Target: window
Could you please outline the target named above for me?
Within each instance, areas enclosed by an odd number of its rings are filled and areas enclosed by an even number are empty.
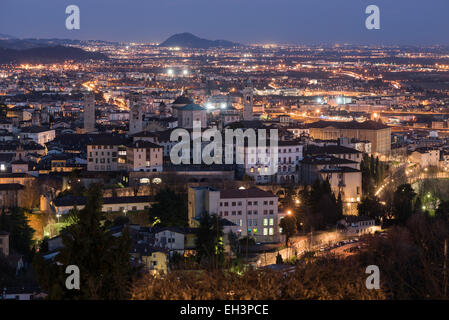
[[[250,211],[249,209],[247,212],[248,215],[251,215],[252,213],[251,209]]]
[[[238,213],[238,215],[242,215],[242,211],[239,210]]]
[[[269,235],[273,235],[274,233],[274,228],[269,228]]]
[[[268,201],[264,201],[263,203],[264,205],[268,205]]]
[[[251,206],[252,205],[252,201],[248,201],[248,205]]]
[[[273,210],[269,210],[269,214],[271,215],[275,213],[274,212]]]
[[[268,228],[263,228],[263,234],[264,236],[268,235]]]
[[[226,208],[228,206],[228,202],[225,202],[224,205]]]
[[[232,205],[233,207],[236,206],[236,202],[232,202]]]
[[[224,216],[228,216],[228,211],[225,211],[224,214]]]
[[[258,205],[258,201],[254,201],[253,205],[257,206]]]
[[[263,219],[263,224],[264,226],[268,226],[268,219],[264,218],[266,219]]]
[[[238,203],[238,206],[241,206],[242,204],[242,202],[240,200]]]
[[[269,201],[269,204],[272,205],[273,205],[273,201]]]
[[[232,211],[232,215],[236,216],[234,215],[236,215],[236,211]]]
[[[271,218],[269,220],[269,225],[272,226],[274,225],[274,220],[275,219]]]
[[[257,219],[253,219],[253,226],[257,226]]]
[[[267,215],[268,214],[268,210],[264,210],[264,215]]]
[[[256,211],[255,209],[253,212],[254,215],[257,215],[258,213],[257,209]]]

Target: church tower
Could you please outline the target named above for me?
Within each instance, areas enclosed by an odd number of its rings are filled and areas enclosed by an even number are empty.
[[[84,129],[85,133],[91,133],[95,131],[95,97],[93,92],[89,92],[84,95]]]
[[[135,93],[130,96],[130,97],[129,101],[130,105],[129,133],[131,135],[143,131],[143,118],[142,103],[142,99],[141,94]]]
[[[243,90],[243,120],[247,121],[249,120],[253,120],[253,87],[252,83],[250,79],[249,78],[246,82],[246,86]]]

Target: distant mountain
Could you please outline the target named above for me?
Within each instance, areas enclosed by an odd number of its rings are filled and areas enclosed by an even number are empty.
[[[229,41],[223,40],[209,40],[198,37],[190,33],[179,33],[181,34],[176,34],[170,37],[158,46],[162,47],[177,47],[192,48],[196,48],[205,49],[213,47],[232,47],[241,46],[240,44]]]
[[[0,32],[0,40],[13,39],[15,39],[15,37],[5,34],[1,34]]]
[[[76,47],[55,46],[37,47],[19,50],[2,47],[0,40],[0,64],[15,63],[53,63],[62,62],[67,60],[82,61],[91,59],[96,60],[104,60],[109,58],[105,55],[97,52],[89,52]]]

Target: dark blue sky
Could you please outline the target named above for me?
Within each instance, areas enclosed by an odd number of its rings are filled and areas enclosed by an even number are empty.
[[[122,41],[161,41],[174,33],[191,32],[199,36],[211,39],[224,39],[247,43],[334,43],[383,44],[449,44],[449,0],[255,0],[64,0],[0,0],[0,33],[10,34],[19,37],[94,39]],[[71,4],[79,5],[81,13],[81,29],[74,31],[65,30],[65,7]],[[365,8],[371,4],[379,5],[381,15],[381,30],[366,30],[365,25]]]

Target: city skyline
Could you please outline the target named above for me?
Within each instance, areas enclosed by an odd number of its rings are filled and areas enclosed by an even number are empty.
[[[256,7],[253,3],[230,0],[226,4],[210,3],[202,0],[192,1],[153,1],[149,3],[139,3],[135,1],[127,3],[118,0],[89,2],[80,0],[75,3],[67,1],[45,1],[37,3],[28,0],[4,1],[0,6],[0,33],[20,38],[58,38],[131,42],[161,42],[175,33],[190,32],[200,37],[213,40],[220,39],[234,41],[244,44],[265,43],[290,44],[329,44],[392,45],[448,45],[449,41],[445,34],[449,27],[449,21],[444,17],[449,8],[449,2],[442,0],[433,1],[432,6],[421,6],[418,0],[389,2],[384,0],[380,0],[373,3],[366,1],[350,1],[342,3],[326,0],[315,3],[308,1],[295,2],[288,0],[274,2],[270,0],[259,1]],[[65,25],[65,8],[72,4],[79,6],[81,13],[81,30],[66,30]],[[366,30],[365,25],[365,8],[372,3],[380,7],[380,30]]]

